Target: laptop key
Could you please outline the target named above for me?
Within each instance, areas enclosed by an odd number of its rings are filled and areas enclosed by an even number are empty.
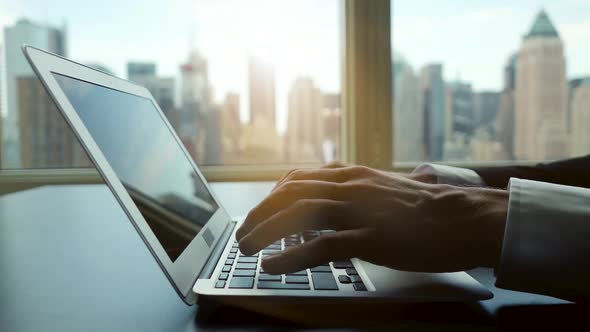
[[[293,276],[307,276],[307,271],[305,270],[301,270],[303,271],[299,271],[286,274],[288,275]]]
[[[333,262],[333,267],[337,269],[341,269],[354,268],[354,265],[349,261],[335,261],[337,262]]]
[[[286,283],[291,284],[289,283],[302,284],[308,284],[309,282],[308,277],[306,276],[286,276],[285,281]]]
[[[339,277],[338,275],[338,280],[342,283],[347,284],[352,282],[350,277],[345,275],[340,275]]]
[[[221,272],[218,279],[221,280],[227,280],[229,276],[229,274],[225,272],[222,273]]]
[[[276,281],[280,282],[282,280],[282,276],[280,275],[263,274],[265,273],[261,274],[259,274],[258,279],[260,281]]]
[[[256,253],[252,255],[245,255],[242,253],[240,253],[240,257],[258,257],[258,253]]]
[[[222,268],[222,272],[230,272],[231,270],[231,266],[226,266],[228,265],[225,266]]]
[[[279,282],[264,281],[260,281],[257,285],[258,289],[274,289],[295,290],[309,290],[310,288],[309,284],[283,284]]]
[[[282,252],[279,250],[272,250],[266,249],[262,251],[262,255],[271,255],[276,254]]]
[[[312,273],[317,272],[332,272],[331,268],[328,266],[318,266],[311,268],[311,270]]]
[[[254,270],[235,270],[233,274],[234,277],[254,277],[256,271]]]
[[[348,268],[344,271],[349,275],[358,275],[358,273],[355,268]]]
[[[221,281],[217,281],[215,285],[215,288],[224,288],[225,286],[226,281],[220,280]]]
[[[254,278],[250,277],[233,277],[230,282],[229,287],[230,288],[250,289],[253,288],[254,282]]]
[[[235,268],[238,270],[239,269],[250,270],[254,270],[257,268],[257,264],[253,263],[238,263]]]
[[[364,284],[360,283],[355,283],[354,282],[353,287],[355,290],[356,291],[367,291],[367,290]]]
[[[234,259],[228,259],[225,261],[225,265],[233,265],[234,261]]]
[[[231,253],[228,255],[228,259],[235,259],[236,257],[236,253]]]
[[[360,276],[356,275],[351,275],[350,278],[353,283],[362,283],[362,278],[361,280]]]
[[[238,248],[231,248],[230,251],[230,253],[237,253],[238,252]]]
[[[241,257],[238,259],[238,263],[257,263],[258,259],[258,257]]]
[[[338,286],[332,273],[312,273],[312,278],[315,290],[338,290]]]

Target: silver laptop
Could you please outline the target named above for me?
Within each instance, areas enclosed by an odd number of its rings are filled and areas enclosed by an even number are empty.
[[[474,301],[492,298],[490,292],[464,272],[434,274],[401,272],[356,259],[328,263],[288,275],[270,275],[261,270],[261,261],[264,256],[321,236],[330,230],[306,231],[277,241],[254,256],[242,256],[235,239],[235,232],[241,222],[231,218],[223,208],[150,93],[143,87],[33,47],[23,45],[23,51],[34,70],[150,251],[180,297],[188,304],[194,304],[200,296],[231,303],[274,298],[273,305],[282,300],[311,301],[331,303],[338,301],[354,302],[371,301]]]

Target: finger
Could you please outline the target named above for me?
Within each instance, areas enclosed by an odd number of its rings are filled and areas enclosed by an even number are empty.
[[[246,219],[236,233],[236,238],[239,242],[244,235],[248,233],[257,225],[277,212],[290,206],[295,202],[302,199],[324,199],[339,200],[338,197],[343,195],[341,194],[339,184],[319,181],[291,181],[282,186],[281,189],[272,193],[256,207],[250,211]]]
[[[273,191],[277,190],[280,186],[289,181],[308,180],[312,180],[332,182],[341,183],[353,178],[365,176],[369,175],[372,170],[367,167],[361,166],[348,166],[340,163],[338,164],[331,164],[325,165],[321,168],[311,169],[298,169],[292,170],[283,177],[276,185]]]
[[[321,168],[340,168],[347,167],[350,165],[347,165],[339,161],[332,161],[322,166]]]
[[[313,240],[297,246],[291,247],[278,254],[270,256],[262,261],[262,266],[265,271],[272,274],[278,274],[289,273],[298,271],[317,266],[324,263],[356,257],[363,255],[360,251],[366,243],[367,229],[357,229],[355,230],[347,230],[323,235]]]
[[[239,241],[240,250],[247,255],[251,255],[266,247],[275,241],[289,235],[297,233],[306,230],[324,230],[326,229],[337,230],[349,229],[355,226],[348,222],[356,219],[345,216],[348,204],[343,202],[321,199],[304,199],[298,201],[287,209],[277,212],[268,219],[262,222],[255,227]]]
[[[305,170],[303,169],[291,169],[284,175],[279,179],[271,191],[272,192],[276,190],[284,181],[286,178],[290,176],[293,172]]]

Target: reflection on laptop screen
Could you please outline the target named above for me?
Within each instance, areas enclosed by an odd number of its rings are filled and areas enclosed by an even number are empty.
[[[176,260],[218,208],[217,204],[181,149],[152,102],[148,99],[54,73],[55,78],[84,124],[131,197],[172,261]]]

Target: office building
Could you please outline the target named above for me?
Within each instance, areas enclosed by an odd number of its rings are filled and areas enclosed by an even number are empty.
[[[474,98],[471,84],[458,81],[446,83],[445,88],[445,141],[450,141],[457,135],[465,137],[468,141],[474,129]]]
[[[205,158],[205,149],[207,137],[211,137],[207,134],[207,114],[211,109],[211,88],[209,83],[208,68],[207,60],[199,53],[195,51],[190,54],[187,62],[180,67],[181,77],[181,105],[178,111],[177,126],[176,130],[193,158],[199,163],[206,163]],[[221,135],[218,131],[216,135]]]
[[[328,162],[340,159],[341,125],[341,118],[342,114],[341,105],[341,95],[338,93],[324,93],[322,96],[322,111],[323,133],[323,161]]]
[[[504,79],[503,88],[500,97],[499,108],[496,123],[496,139],[499,141],[505,152],[506,158],[510,160],[514,159],[514,152],[513,148],[514,142],[514,93],[516,85],[516,66],[517,54],[513,54],[509,58],[504,68]]]
[[[473,128],[474,130],[481,127],[490,128],[495,134],[496,122],[500,106],[501,92],[492,91],[473,92]]]
[[[420,108],[420,90],[419,81],[410,65],[398,55],[397,60],[394,60],[394,79],[393,86],[394,90],[393,111],[393,133],[394,139],[393,154],[395,162],[420,161],[424,159],[424,143],[423,136],[424,114]]]
[[[263,123],[267,123],[261,126],[269,126],[276,127],[275,120],[276,122],[275,77],[275,70],[273,66],[256,57],[250,57],[248,64],[249,103],[250,107],[250,124],[255,124],[259,126],[258,122]]]
[[[35,23],[24,19],[20,19],[13,26],[5,27],[4,32],[4,48],[6,100],[6,106],[2,146],[3,150],[2,162],[4,167],[11,168],[21,167],[20,152],[21,147],[19,129],[22,127],[19,120],[20,114],[18,107],[18,98],[20,94],[18,80],[21,77],[29,77],[33,75],[33,72],[22,53],[21,48],[21,44],[27,44],[38,47],[63,56],[67,56],[66,47],[66,35],[65,28],[57,28]]]
[[[297,78],[291,87],[288,98],[288,116],[286,140],[287,154],[287,162],[317,162],[322,160],[323,127],[322,114],[322,94],[311,79],[307,78]]]
[[[445,121],[444,114],[445,110],[444,99],[444,83],[442,75],[443,68],[442,64],[431,64],[424,67],[421,71],[419,80],[420,84],[420,105],[419,109],[423,116],[423,139],[425,146],[425,154],[427,159],[434,161],[441,160],[443,156],[443,148],[445,132]]]
[[[16,106],[19,110],[19,135],[21,168],[34,168],[77,167],[90,166],[91,164],[69,126],[36,76],[19,76],[16,81],[18,94]]]
[[[179,123],[177,107],[175,105],[175,81],[173,77],[159,77],[157,74],[157,68],[155,63],[151,62],[137,62],[133,61],[127,63],[127,79],[148,89],[173,127],[177,129]]]
[[[235,159],[240,155],[242,149],[240,143],[241,130],[240,111],[240,96],[236,93],[231,92],[226,95],[221,110],[221,132],[223,155],[223,159],[225,163],[235,163]]]
[[[524,36],[516,63],[514,154],[517,159],[532,160],[551,159],[568,156],[563,144],[567,139],[567,96],[566,65],[563,49],[563,44],[556,29],[545,12],[541,11],[537,16],[529,32]]]
[[[138,83],[146,80],[150,80],[156,77],[157,73],[156,64],[152,62],[144,62],[132,61],[127,63],[127,76],[128,80]]]
[[[571,106],[572,112],[571,143],[572,149],[571,151],[573,156],[580,156],[590,154],[590,77],[579,81],[572,93],[572,99]]]

